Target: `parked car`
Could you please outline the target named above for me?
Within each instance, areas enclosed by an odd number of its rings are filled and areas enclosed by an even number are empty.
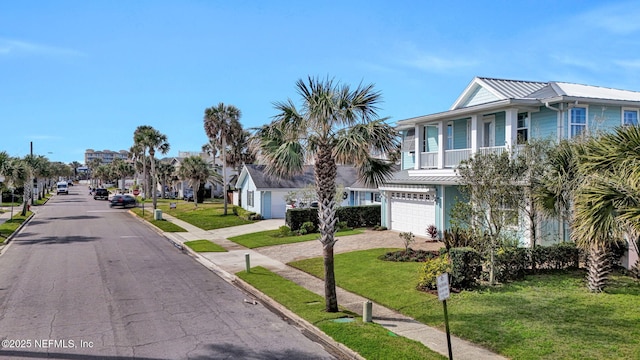
[[[122,208],[131,207],[136,207],[137,205],[137,201],[135,197],[131,195],[127,194],[116,194],[118,195],[114,195],[110,201],[110,207],[124,207]]]
[[[184,190],[183,195],[183,200],[186,201],[193,201],[194,199],[194,194],[192,189],[186,189],[188,190]]]
[[[109,193],[107,189],[99,188],[95,190],[94,196],[94,200],[102,199],[104,200],[108,200]]]

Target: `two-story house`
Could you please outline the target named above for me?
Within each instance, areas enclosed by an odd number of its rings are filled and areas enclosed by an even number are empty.
[[[586,131],[607,130],[616,126],[637,124],[640,107],[640,92],[561,82],[537,82],[475,77],[447,111],[402,120],[397,123],[397,128],[403,136],[401,170],[381,188],[382,198],[382,225],[390,229],[401,231],[410,231],[417,235],[426,235],[426,228],[433,223],[440,231],[450,227],[450,210],[459,194],[455,169],[460,163],[477,153],[503,152],[523,141],[534,138],[548,138],[558,140],[574,137]],[[555,239],[549,235],[548,241],[558,240],[558,225],[551,222],[545,225],[556,229],[541,229],[548,234],[556,234]]]

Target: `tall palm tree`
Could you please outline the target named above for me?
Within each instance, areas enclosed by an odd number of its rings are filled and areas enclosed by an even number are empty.
[[[158,180],[162,189],[161,195],[164,199],[165,195],[165,187],[168,187],[168,183],[169,183],[176,170],[175,166],[170,163],[160,162],[156,170]]]
[[[250,164],[256,161],[256,154],[251,145],[250,136],[251,134],[245,130],[240,130],[231,140],[229,152],[227,155],[227,165],[231,166],[238,174],[243,164]]]
[[[572,235],[576,243],[589,250],[588,285],[591,291],[598,292],[603,290],[607,283],[607,276],[610,266],[607,250],[619,243],[622,238],[629,242],[629,251],[637,251],[637,240],[640,233],[640,167],[640,127],[634,126],[617,128],[612,132],[590,139],[584,145],[584,150],[580,155],[579,169],[585,180],[578,189],[575,199],[574,231]]]
[[[387,154],[399,145],[394,129],[377,117],[377,105],[381,99],[380,93],[374,90],[373,85],[360,85],[353,90],[347,85],[342,85],[330,79],[309,78],[305,81],[301,79],[296,82],[297,93],[303,98],[300,110],[291,101],[274,103],[278,113],[273,122],[258,129],[255,135],[261,154],[268,165],[267,170],[269,175],[279,177],[289,177],[302,172],[305,162],[312,160],[315,172],[315,185],[319,206],[318,215],[319,219],[320,241],[323,246],[326,312],[337,312],[338,308],[334,268],[334,254],[336,215],[336,186],[337,164],[352,164],[356,166],[360,179],[369,185],[378,185],[392,174],[392,163],[373,157],[370,153]]]
[[[191,156],[184,159],[183,160],[180,166],[177,170],[177,175],[181,180],[189,182],[189,185],[194,189],[194,206],[197,207],[197,194],[202,184],[208,181],[219,183],[221,180],[218,174],[211,170],[211,169],[205,160],[198,156]]]
[[[215,144],[217,148],[221,151],[222,157],[222,171],[223,187],[224,209],[224,215],[227,215],[228,202],[227,195],[227,178],[226,174],[227,158],[227,144],[232,143],[237,135],[242,131],[242,127],[239,121],[241,114],[239,109],[232,105],[226,105],[221,102],[216,106],[205,109],[204,116],[204,126],[205,132],[208,137],[210,142]]]
[[[148,151],[151,167],[151,178],[153,183],[152,188],[153,208],[156,209],[157,205],[157,180],[155,172],[155,154],[157,150],[162,154],[168,153],[170,146],[167,140],[167,136],[150,126],[146,125],[142,125],[137,128],[134,133],[134,142],[135,146],[140,146],[144,149],[143,153]]]
[[[147,173],[146,168],[147,162],[145,158],[145,151],[142,146],[142,145],[138,143],[134,143],[131,147],[129,151],[129,155],[131,160],[133,161],[134,167],[138,174],[142,173],[143,177],[142,191],[144,192],[146,197],[147,191]],[[139,178],[139,176],[136,177]]]

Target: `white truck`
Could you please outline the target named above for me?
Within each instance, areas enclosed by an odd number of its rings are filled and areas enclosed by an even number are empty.
[[[61,194],[68,194],[68,182],[66,181],[61,181],[57,183],[57,195]]]

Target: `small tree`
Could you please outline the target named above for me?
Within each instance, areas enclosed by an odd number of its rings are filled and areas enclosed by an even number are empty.
[[[457,170],[460,176],[459,182],[461,192],[466,198],[465,211],[456,212],[468,217],[460,222],[468,222],[474,234],[485,234],[479,238],[484,242],[482,247],[489,260],[489,281],[491,285],[495,284],[495,253],[505,237],[510,226],[517,225],[518,221],[517,205],[522,199],[522,193],[517,182],[518,169],[509,152],[498,154],[491,153],[487,154],[479,153],[470,159],[461,163]]]
[[[410,244],[414,242],[415,240],[415,236],[411,233],[413,232],[401,232],[399,235],[399,236],[402,240],[405,246],[405,252],[408,252]]]

